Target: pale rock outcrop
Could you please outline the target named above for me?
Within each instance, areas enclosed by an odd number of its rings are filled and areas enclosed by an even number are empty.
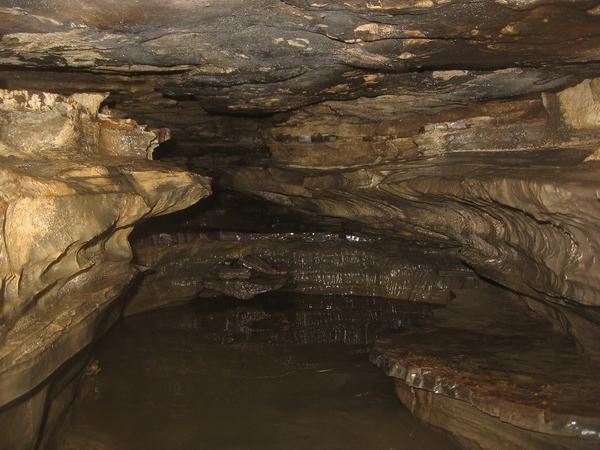
[[[70,97],[40,92],[13,92],[2,90],[0,94],[0,280],[0,448],[30,449],[38,442],[48,404],[79,372],[86,359],[84,349],[103,333],[118,316],[123,300],[115,302],[128,287],[139,270],[131,264],[132,256],[128,236],[134,226],[150,216],[165,214],[187,207],[211,193],[207,178],[174,168],[159,166],[146,160],[158,142],[156,134],[128,121],[98,115],[97,111],[106,94],[78,94]]]
[[[596,130],[600,129],[600,78],[586,80],[578,85],[560,92],[558,96],[560,107],[564,117],[565,124],[575,129],[579,129]]]

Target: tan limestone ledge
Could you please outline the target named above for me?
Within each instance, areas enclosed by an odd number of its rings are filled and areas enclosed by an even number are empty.
[[[370,359],[395,380],[396,390],[401,400],[417,417],[453,434],[470,448],[540,448],[583,449],[597,448],[600,443],[600,386],[597,382],[600,365],[599,361],[586,358],[579,352],[566,334],[552,328],[550,324],[527,308],[515,294],[495,288],[478,291],[459,291],[457,297],[443,310],[437,311],[430,323],[421,328],[413,328],[378,341]]]

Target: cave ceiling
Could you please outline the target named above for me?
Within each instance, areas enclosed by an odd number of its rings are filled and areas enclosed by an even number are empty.
[[[310,2],[306,1],[177,0],[168,2],[128,0],[120,1],[63,0],[52,1],[0,1],[2,45],[0,51],[0,87],[8,89],[37,89],[67,94],[86,91],[110,92],[109,104],[150,125],[169,127],[182,152],[196,152],[226,148],[265,148],[264,130],[286,119],[284,114],[324,102],[339,102],[330,107],[342,116],[347,109],[358,109],[348,100],[395,95],[399,100],[381,106],[358,105],[359,110],[374,110],[372,120],[382,115],[396,119],[460,107],[475,101],[512,98],[571,86],[598,73],[600,54],[600,9],[597,1],[443,1]]]

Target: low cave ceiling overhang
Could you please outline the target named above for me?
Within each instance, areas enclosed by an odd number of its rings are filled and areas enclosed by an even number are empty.
[[[233,0],[117,1],[65,0],[53,2],[3,0],[0,4],[2,44],[0,50],[0,87],[8,89],[37,89],[67,94],[84,91],[111,92],[114,103],[131,116],[173,128],[174,136],[181,142],[211,135],[206,133],[195,133],[181,125],[210,113],[250,116],[289,111],[324,101],[388,95],[403,96],[402,107],[395,106],[397,113],[428,113],[437,108],[447,108],[471,101],[507,98],[563,88],[598,74],[600,66],[600,9],[598,1],[444,1],[343,1],[312,2],[301,0]],[[252,133],[252,125],[239,124],[237,133]],[[249,146],[261,141],[256,137]]]

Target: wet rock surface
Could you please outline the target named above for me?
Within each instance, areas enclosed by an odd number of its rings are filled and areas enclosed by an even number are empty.
[[[595,306],[599,282],[593,269],[597,232],[595,228],[596,219],[591,217],[598,212],[596,194],[596,162],[584,162],[590,150],[546,150],[538,152],[449,154],[439,158],[421,159],[399,165],[385,165],[355,170],[325,172],[299,177],[297,171],[279,168],[232,171],[230,182],[240,190],[293,205],[297,208],[362,222],[376,233],[392,236],[403,235],[410,239],[460,246],[460,258],[483,275],[523,293],[557,306],[568,322],[570,314],[577,315],[583,311],[578,305]],[[578,336],[589,354],[597,354],[597,341],[595,333],[586,337]],[[589,309],[586,318],[595,324],[593,309]],[[295,187],[298,193],[290,194]]]
[[[489,288],[481,291],[457,291],[457,297],[444,310],[437,311],[427,325],[402,332],[379,340],[371,353],[371,360],[395,379],[398,395],[417,417],[451,432],[462,439],[470,447],[475,441],[480,448],[597,448],[600,429],[597,375],[600,368],[597,360],[582,357],[567,334],[559,332],[546,321],[526,307],[516,294]]]
[[[27,436],[28,443],[4,441],[12,448],[33,446],[42,411],[52,396],[66,404],[87,357],[82,352],[70,370],[59,365],[102,333],[121,314],[114,296],[132,286],[139,289],[128,304],[131,313],[224,293],[248,299],[271,289],[345,293],[445,301],[473,272],[523,295],[527,306],[573,338],[572,355],[583,360],[600,356],[600,282],[598,278],[598,172],[600,124],[600,7],[597,1],[396,1],[315,3],[302,0],[144,1],[63,0],[52,2],[0,1],[0,176],[3,229],[0,248],[0,338],[9,358],[0,361],[10,371],[13,357],[48,369],[19,372],[6,381],[20,393],[49,381],[21,410],[3,415],[0,425],[12,429],[11,440]],[[260,212],[251,221],[215,208],[184,226],[173,217],[145,235],[152,239],[136,248],[139,268],[131,265],[130,231],[151,215],[175,211],[209,194],[207,178],[212,176],[216,192],[227,192],[243,203],[253,198],[284,220],[261,223]],[[78,323],[91,334],[66,347],[58,345],[64,330]],[[455,419],[465,412],[463,401],[443,404]],[[160,169],[146,161],[154,157],[181,166]],[[435,411],[415,396],[421,411]],[[20,434],[14,424],[34,424]],[[507,309],[521,310],[499,295]],[[474,424],[488,419],[471,415]],[[27,334],[39,326],[42,334]],[[9,389],[0,389],[7,402]]]
[[[259,293],[278,289],[286,291],[309,294],[361,295],[367,297],[385,297],[440,304],[445,304],[451,296],[451,289],[477,285],[477,278],[474,272],[460,262],[454,249],[428,249],[406,246],[401,242],[380,241],[374,238],[326,233],[246,233],[234,232],[200,233],[181,232],[152,235],[133,241],[137,263],[152,271],[128,304],[125,313],[130,314],[153,308],[186,302],[195,297],[210,297],[222,294],[248,299]]]

